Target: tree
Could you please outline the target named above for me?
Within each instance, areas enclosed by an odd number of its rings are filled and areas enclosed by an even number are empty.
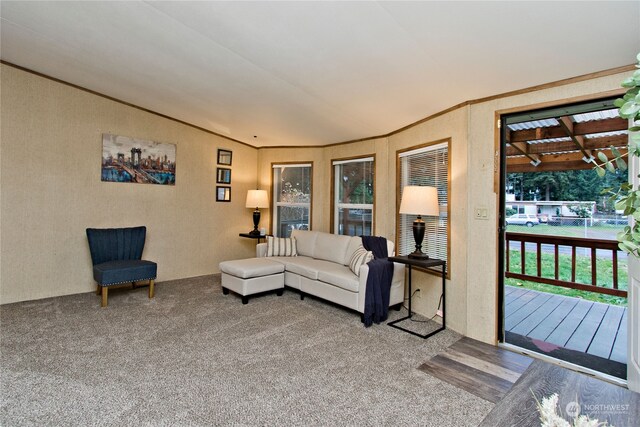
[[[507,188],[513,191],[517,200],[575,201],[597,201],[598,211],[605,212],[614,211],[613,203],[608,201],[601,193],[603,189],[617,185],[627,181],[627,171],[618,171],[613,174],[608,174],[602,181],[590,170],[571,170],[569,171],[513,173],[507,175]]]
[[[628,130],[630,137],[627,153],[623,154],[614,147],[611,147],[612,159],[608,159],[607,155],[602,151],[597,152],[600,164],[594,160],[596,173],[601,177],[605,178],[608,172],[613,174],[617,171],[626,171],[627,164],[623,157],[628,156],[640,157],[640,52],[637,59],[636,71],[622,82],[621,86],[628,89],[623,97],[615,100],[614,105],[619,108],[618,112],[620,117],[629,120],[630,126]],[[603,194],[610,194],[609,200],[615,203],[615,208],[624,211],[624,215],[632,216],[634,220],[633,226],[626,226],[622,232],[618,233],[617,237],[620,249],[640,259],[640,188],[628,182],[625,182],[619,185],[603,190]]]

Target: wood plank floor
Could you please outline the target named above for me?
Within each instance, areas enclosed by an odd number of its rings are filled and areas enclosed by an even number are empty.
[[[484,427],[518,427],[539,426],[540,422],[536,399],[540,400],[555,393],[559,395],[558,410],[566,417],[567,404],[575,402],[579,405],[580,414],[617,426],[637,426],[640,419],[640,395],[618,386],[538,360],[535,360],[519,380],[487,416],[479,426]]]
[[[463,337],[443,352],[435,356],[420,366],[418,369],[484,399],[494,403],[498,402],[511,388],[534,359],[477,341],[467,337]]]
[[[566,348],[626,364],[627,325],[626,308],[569,297],[551,294],[505,285],[505,330],[511,332]]]

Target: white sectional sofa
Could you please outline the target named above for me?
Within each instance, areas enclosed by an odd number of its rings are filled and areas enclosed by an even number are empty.
[[[271,257],[265,258],[284,265],[284,285],[301,291],[301,296],[308,294],[333,302],[364,314],[365,292],[369,268],[365,263],[360,268],[359,277],[350,270],[349,263],[354,252],[362,243],[362,239],[358,237],[345,236],[313,231],[294,230],[291,237],[296,239],[297,256],[289,257]],[[395,306],[400,307],[404,299],[404,286],[405,268],[403,264],[394,263],[394,271],[391,288],[389,306]],[[263,259],[267,254],[267,243],[257,244],[257,257]],[[394,244],[387,239],[387,246],[389,257],[394,254]]]

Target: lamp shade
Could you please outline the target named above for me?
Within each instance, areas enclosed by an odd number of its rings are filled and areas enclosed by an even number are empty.
[[[405,186],[403,190],[401,203],[399,213],[404,214],[409,214],[435,216],[439,215],[438,195],[436,187],[420,186]]]
[[[266,190],[248,190],[246,201],[246,208],[268,208],[269,206],[268,194]]]

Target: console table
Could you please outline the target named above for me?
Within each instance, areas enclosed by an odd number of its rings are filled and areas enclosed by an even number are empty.
[[[253,239],[257,239],[258,242],[257,243],[259,244],[261,239],[265,239],[266,242],[266,239],[267,235],[256,235],[248,233],[239,233],[240,238],[241,237]]]
[[[408,265],[408,289],[409,293],[408,304],[408,316],[403,317],[387,324],[390,326],[396,328],[425,339],[446,329],[446,302],[445,293],[446,271],[446,261],[432,258],[426,259],[418,259],[410,258],[407,256],[396,256],[387,258],[390,261]],[[412,267],[417,267],[425,269],[431,269],[440,265],[442,269],[441,273],[442,281],[442,326],[436,330],[424,335],[415,332],[402,327],[398,323],[412,318],[411,300],[412,298]]]

